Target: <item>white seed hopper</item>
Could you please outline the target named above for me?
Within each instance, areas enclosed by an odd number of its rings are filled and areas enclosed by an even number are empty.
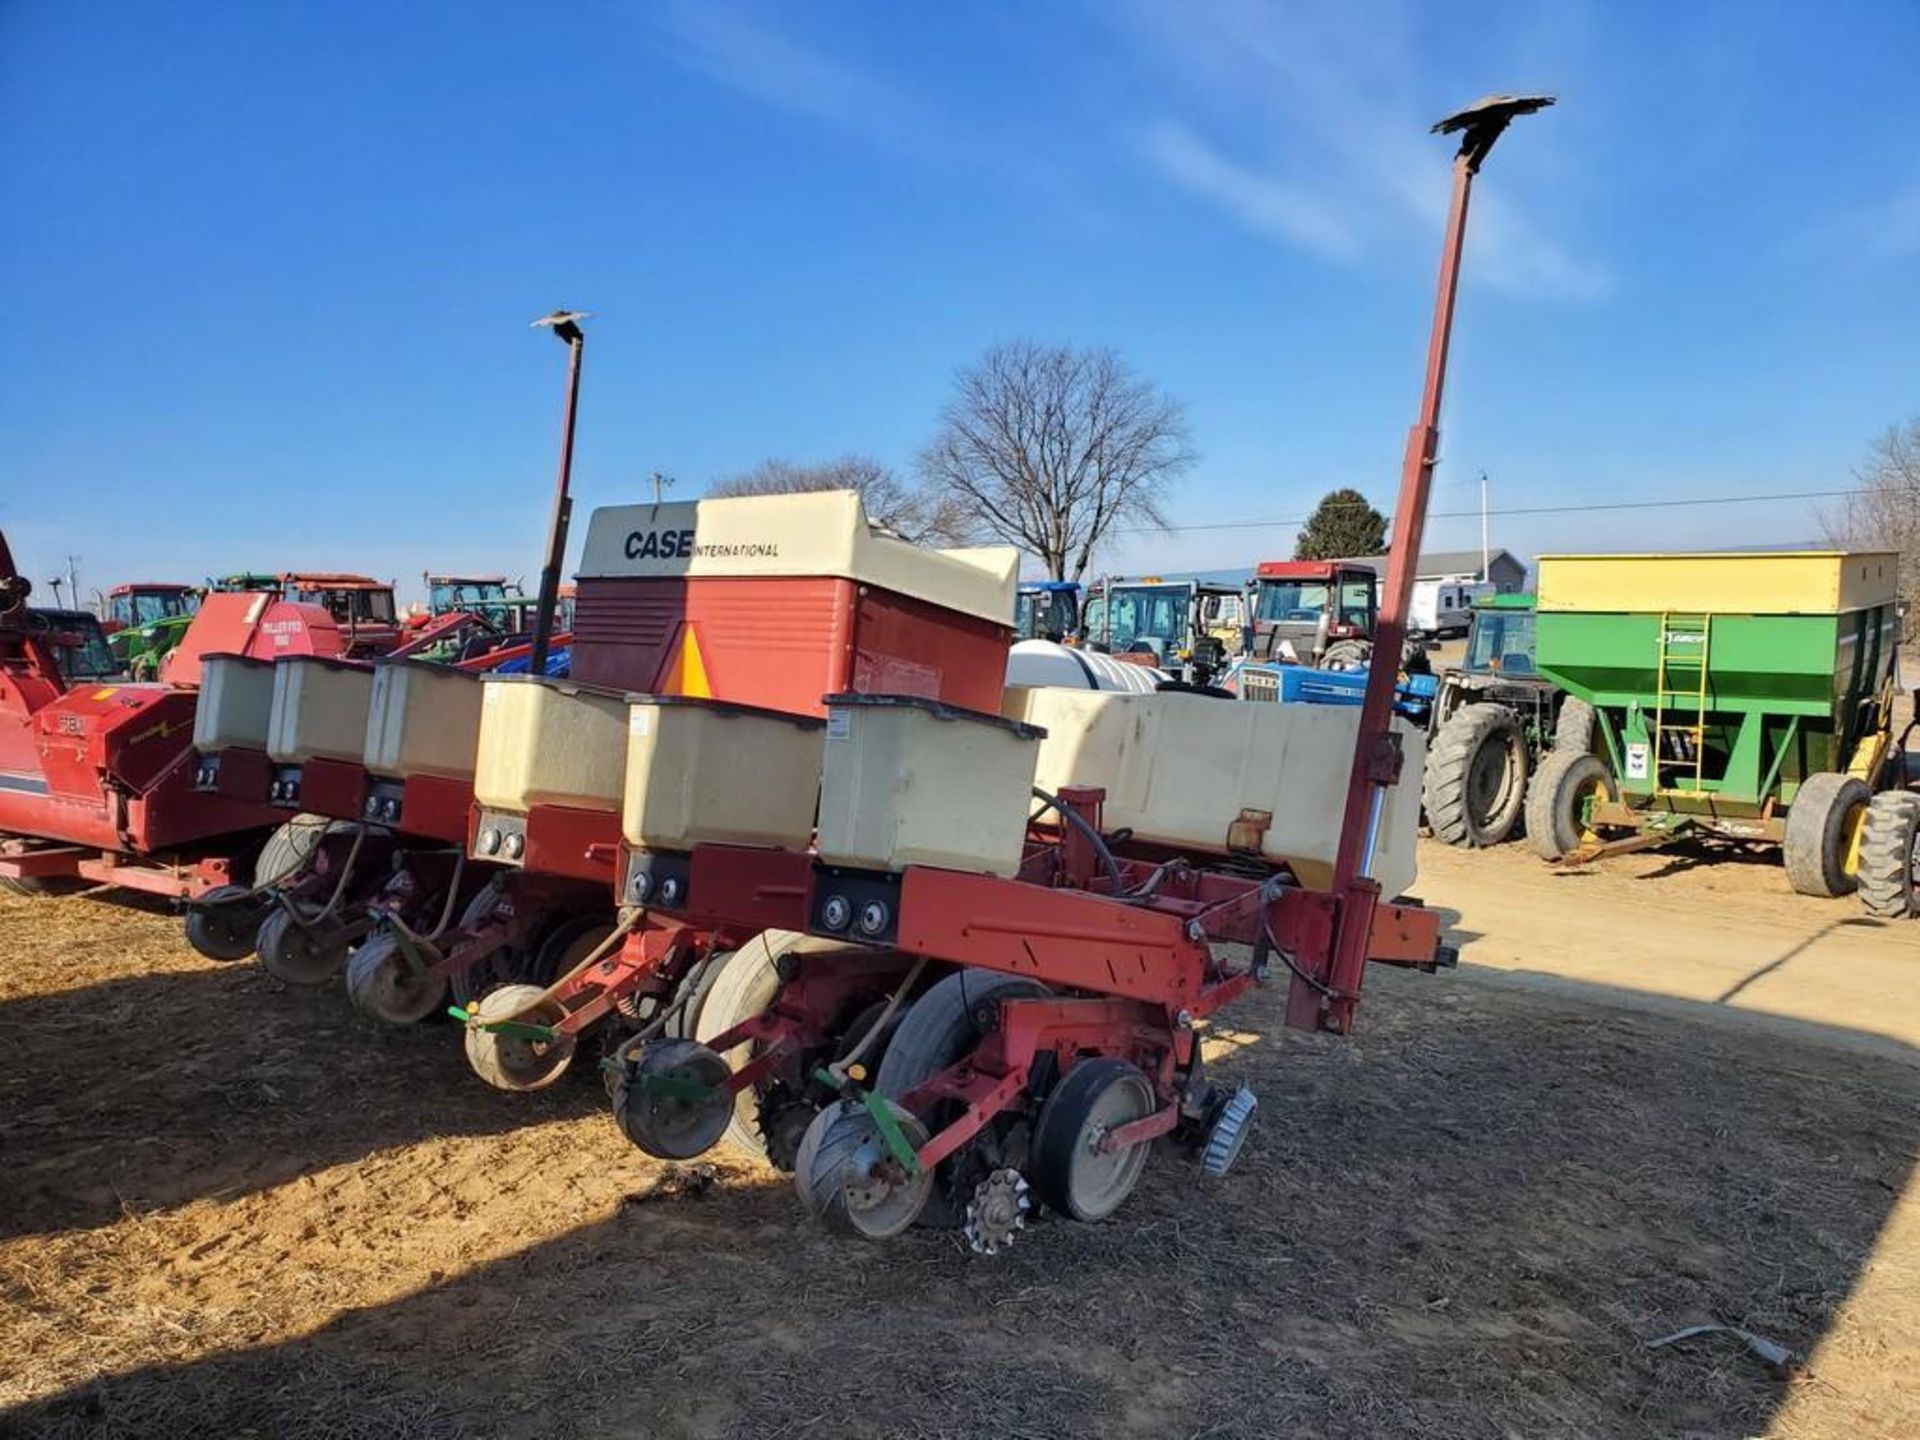
[[[1358,707],[1300,704],[1254,704],[1181,693],[1127,694],[1058,688],[1009,689],[1004,709],[1010,717],[1043,728],[1034,784],[1052,793],[1069,786],[1103,787],[1106,829],[1129,828],[1137,839],[1190,851],[1225,853],[1257,847],[1264,859],[1285,862],[1309,889],[1330,885],[1361,712]],[[1396,718],[1405,762],[1400,782],[1387,794],[1371,873],[1389,899],[1413,885],[1424,733]]]
[[[1020,866],[1040,733],[1027,725],[910,696],[843,694],[829,697],[818,836],[818,858],[829,864],[889,871],[920,865],[1012,876]]]
[[[200,689],[196,702],[193,738],[194,750],[203,755],[212,755],[228,749],[265,750],[268,738],[274,691],[275,664],[271,661],[233,654],[203,656]]]
[[[824,720],[708,699],[634,695],[629,700],[623,831],[627,844],[641,849],[679,851],[707,843],[805,850],[811,837],[820,787]]]
[[[521,813],[545,805],[616,812],[621,808],[627,741],[627,707],[624,693],[531,675],[495,676],[484,676],[474,779],[475,799],[485,808]]]
[[[458,780],[473,778],[479,741],[483,685],[478,674],[435,663],[412,660],[377,660],[374,664],[372,692],[364,744],[364,764],[375,775],[397,778],[424,776]]]
[[[267,752],[275,763],[304,765],[320,758],[359,764],[363,759],[374,672],[365,665],[331,658],[300,656],[282,658],[275,663]]]

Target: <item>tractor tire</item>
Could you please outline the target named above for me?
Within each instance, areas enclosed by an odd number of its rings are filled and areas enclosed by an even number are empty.
[[[1525,820],[1528,841],[1535,853],[1545,860],[1559,860],[1579,847],[1589,832],[1580,807],[1598,792],[1610,800],[1618,800],[1619,790],[1605,763],[1596,755],[1553,750],[1543,759],[1526,791]]]
[[[1483,849],[1509,839],[1523,816],[1529,767],[1526,740],[1518,715],[1501,704],[1482,702],[1461,707],[1439,730],[1428,753],[1424,773],[1424,806],[1434,835],[1447,844]]]
[[[1860,834],[1872,795],[1861,779],[1834,772],[1819,772],[1804,779],[1788,811],[1783,850],[1788,879],[1796,892],[1818,898],[1834,898],[1853,893],[1857,887]]]
[[[1860,898],[1869,913],[1884,918],[1906,918],[1920,913],[1920,792],[1892,789],[1872,798],[1867,812],[1860,846],[1857,878]]]
[[[1372,647],[1369,642],[1357,640],[1343,640],[1330,645],[1320,658],[1317,668],[1333,671],[1348,671],[1364,669],[1369,665]]]
[[[1596,720],[1594,708],[1588,702],[1568,694],[1563,699],[1555,719],[1552,743],[1552,750],[1584,754],[1592,750]]]
[[[320,815],[301,813],[279,826],[269,837],[255,862],[254,885],[260,887],[277,883],[303,869],[323,839],[337,827],[345,828],[350,822],[331,821]]]

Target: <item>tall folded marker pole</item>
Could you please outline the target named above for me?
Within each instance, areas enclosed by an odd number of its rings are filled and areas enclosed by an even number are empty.
[[[589,317],[589,313],[558,310],[532,323],[535,328],[548,328],[569,347],[569,369],[558,477],[550,524],[547,553],[541,573],[529,664],[530,673],[535,677],[545,675],[571,514],[570,484],[579,383],[585,336],[578,322]]]
[[[1314,1006],[1321,1027],[1345,1032],[1364,969],[1379,892],[1370,877],[1387,790],[1398,780],[1403,762],[1399,738],[1391,727],[1392,703],[1438,449],[1438,427],[1471,187],[1483,160],[1514,117],[1537,111],[1555,103],[1550,96],[1490,96],[1434,125],[1434,133],[1460,134],[1419,418],[1408,437],[1380,608],[1332,884],[1332,895],[1340,902],[1338,926],[1324,993],[1297,984],[1290,1005]]]

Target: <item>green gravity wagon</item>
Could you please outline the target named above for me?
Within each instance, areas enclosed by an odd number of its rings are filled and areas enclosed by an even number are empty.
[[[1594,713],[1591,745],[1548,755],[1529,785],[1526,822],[1531,844],[1546,859],[1587,861],[1693,834],[1782,846],[1789,881],[1802,893],[1829,897],[1850,893],[1861,884],[1871,801],[1904,779],[1892,731],[1899,625],[1894,554],[1796,551],[1719,554],[1553,555],[1538,560],[1537,670]]]

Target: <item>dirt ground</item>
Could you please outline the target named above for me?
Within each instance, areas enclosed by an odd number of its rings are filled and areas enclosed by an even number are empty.
[[[591,1080],[533,1096],[497,1095],[469,1077],[449,1026],[390,1034],[361,1023],[340,994],[290,995],[251,964],[219,967],[191,954],[164,913],[92,898],[0,902],[0,1435],[76,1436],[830,1436],[1845,1437],[1920,1435],[1920,1052],[1911,1051],[1920,927],[1827,927],[1848,912],[1785,895],[1775,870],[1642,860],[1593,877],[1547,879],[1517,850],[1469,858],[1428,848],[1426,898],[1459,911],[1465,964],[1440,976],[1376,972],[1351,1040],[1283,1031],[1277,990],[1234,1009],[1214,1040],[1220,1071],[1259,1090],[1260,1126],[1238,1170],[1209,1188],[1167,1154],[1112,1224],[1037,1223],[1007,1255],[985,1261],[942,1233],[859,1247],[815,1230],[784,1181],[744,1161],[672,1175],[618,1137]],[[1649,1338],[1719,1318],[1807,1352],[1813,1378],[1783,1384],[1726,1335],[1650,1351]],[[1811,1019],[1780,1019],[1726,998],[1716,963],[1751,996],[1802,992]],[[1903,963],[1905,1020],[1856,974]]]

